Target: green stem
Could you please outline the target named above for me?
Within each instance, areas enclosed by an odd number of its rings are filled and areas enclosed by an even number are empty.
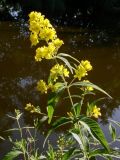
[[[22,130],[20,126],[19,120],[17,118],[17,122],[20,134],[22,140],[23,137],[22,134]]]
[[[71,82],[68,84],[71,85],[73,83],[76,78],[73,78]]]
[[[75,116],[77,115],[76,112],[75,107],[74,109],[74,105],[70,92],[69,87],[67,87],[68,96],[69,96],[72,107],[74,112]]]
[[[84,99],[84,96],[86,95],[82,94],[81,97],[81,102],[80,100],[81,107],[82,107]]]
[[[32,135],[29,129],[27,130],[30,136],[33,141],[33,150],[35,155],[36,141],[35,143],[36,138],[36,134],[37,132],[35,128],[34,131],[34,138]]]
[[[74,104],[72,99],[69,87],[69,85],[67,85],[67,84],[63,75],[62,74],[62,78],[66,86],[67,92],[72,106],[75,116],[77,115],[76,112],[75,107],[74,109]]]
[[[18,126],[21,138],[23,141],[22,128],[21,127],[18,119],[16,119],[17,121]],[[26,155],[26,151],[25,153],[24,147],[22,147],[23,157],[24,155],[24,160],[27,160]]]

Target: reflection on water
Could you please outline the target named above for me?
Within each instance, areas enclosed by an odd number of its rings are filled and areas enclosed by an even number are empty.
[[[38,93],[36,90],[36,82],[41,78],[45,78],[50,64],[49,63],[47,67],[45,63],[36,63],[34,60],[34,49],[31,48],[28,36],[28,31],[26,31],[26,25],[22,26],[22,24],[9,22],[2,22],[0,25],[0,88],[0,131],[3,136],[3,130],[10,128],[14,125],[13,121],[6,117],[6,114],[13,113],[15,108],[20,108],[24,113],[24,108],[25,104],[29,102],[33,103],[37,105],[41,102],[44,104],[45,100],[42,96],[42,101]],[[115,32],[111,29],[97,29],[69,28],[65,28],[61,28],[57,28],[60,39],[64,39],[65,45],[61,48],[61,52],[65,52],[70,54],[74,56],[79,59],[89,59],[93,66],[94,70],[90,73],[89,78],[90,80],[104,89],[113,97],[113,100],[106,99],[101,103],[102,117],[103,118],[99,120],[103,123],[106,123],[106,118],[111,117],[114,119],[119,120],[120,92],[119,93],[120,87],[120,36]],[[30,121],[26,115],[23,120],[25,124]],[[2,152],[3,145],[6,145],[1,143],[0,149]],[[103,97],[104,95],[99,94]]]

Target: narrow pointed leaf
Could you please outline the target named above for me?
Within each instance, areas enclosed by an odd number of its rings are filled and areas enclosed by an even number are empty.
[[[113,141],[115,141],[116,137],[116,130],[114,126],[110,123],[109,125],[109,129],[111,137],[112,137]]]
[[[21,153],[22,155],[22,152],[18,150],[14,150],[16,151],[11,151],[5,155],[5,157],[1,160],[14,160],[14,158],[18,157]]]
[[[52,129],[55,129],[66,124],[71,123],[72,123],[72,120],[68,118],[64,117],[62,117],[60,118],[53,123],[52,125]]]
[[[84,147],[80,138],[76,133],[71,132],[71,133],[74,138],[78,143],[81,149],[84,150]]]
[[[64,57],[68,57],[74,60],[79,63],[80,63],[77,59],[70,55],[65,53],[60,53],[57,55]]]
[[[109,149],[109,145],[106,139],[102,130],[97,122],[92,119],[88,118],[89,117],[85,117],[79,120],[82,121],[86,123],[86,125],[88,125],[91,131],[91,132],[94,136],[101,144],[109,153],[110,147]]]
[[[99,91],[103,93],[109,97],[110,98],[112,98],[108,93],[96,85],[90,82],[74,82],[76,83],[72,83],[70,86],[70,87],[75,86],[86,86],[84,87],[89,86],[90,86]]]
[[[1,135],[0,138],[0,139],[5,140]]]
[[[52,95],[54,94],[50,94],[48,98],[48,100],[47,105],[50,106],[48,105],[56,106],[57,102],[58,103],[60,96],[58,95],[54,95],[56,94]]]
[[[73,68],[67,59],[63,57],[57,56],[57,58],[63,61],[69,69],[71,72],[72,74],[73,72]]]
[[[111,149],[109,154],[107,153],[105,149],[98,149],[91,151],[89,154],[89,158],[97,156],[105,157],[106,158],[112,160],[112,158],[115,158],[120,159],[120,152],[119,152],[115,150]]]
[[[115,124],[119,127],[120,127],[120,122],[110,119],[109,120]]]
[[[62,160],[70,160],[71,157],[75,150],[75,148],[71,148],[73,149],[68,150],[63,156]]]
[[[79,116],[81,111],[81,104],[80,103],[76,103],[76,105],[75,103],[73,107],[75,108],[77,116]]]
[[[107,151],[104,149],[98,149],[91,151],[89,154],[89,158],[103,155],[103,154],[107,154]]]
[[[51,121],[53,116],[54,110],[53,106],[52,105],[48,105],[50,106],[47,106],[48,118],[48,123],[50,124]]]

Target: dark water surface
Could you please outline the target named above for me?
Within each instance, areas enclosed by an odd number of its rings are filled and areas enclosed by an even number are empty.
[[[41,102],[44,104],[45,100],[44,96],[41,99],[39,94],[36,90],[36,82],[41,78],[45,78],[49,70],[49,63],[47,67],[45,63],[37,63],[34,61],[35,49],[30,47],[29,35],[27,27],[27,24],[22,25],[21,23],[11,22],[0,22],[0,135],[5,136],[9,136],[3,131],[12,128],[15,124],[11,119],[6,116],[6,114],[13,114],[16,107],[24,112],[24,108],[26,104],[30,102],[37,105]],[[65,45],[61,48],[61,52],[69,53],[79,59],[86,59],[90,60],[93,67],[93,72],[89,73],[89,77],[90,81],[96,84],[107,91],[113,98],[113,100],[106,99],[101,103],[101,107],[102,115],[101,119],[99,120],[103,126],[103,129],[107,132],[105,128],[107,123],[106,119],[111,118],[120,121],[120,83],[120,34],[117,29],[113,31],[113,28],[97,28],[95,29],[85,28],[63,27],[65,28],[59,27],[61,28],[57,28],[59,37],[64,40]],[[1,141],[0,146],[0,157],[2,157],[1,153],[4,154],[9,148],[8,144]],[[22,123],[28,124],[31,121],[25,113],[23,120],[22,118]],[[101,98],[105,95],[97,93]],[[62,112],[64,113],[64,108],[62,108]]]

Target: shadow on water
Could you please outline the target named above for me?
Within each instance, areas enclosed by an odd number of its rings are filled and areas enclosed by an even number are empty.
[[[46,78],[49,71],[50,63],[47,67],[45,63],[36,63],[34,60],[34,54],[35,49],[30,47],[29,35],[26,23],[10,22],[0,22],[0,79],[0,131],[2,136],[6,137],[9,135],[3,132],[5,130],[13,127],[16,124],[12,120],[7,117],[6,114],[13,114],[16,107],[24,112],[24,108],[26,104],[30,102],[36,105],[42,104],[43,110],[45,110],[45,106],[46,100],[43,96],[42,99],[39,94],[36,90],[36,82],[42,78]],[[61,52],[68,53],[80,60],[82,59],[86,59],[90,60],[92,64],[94,69],[89,75],[90,81],[96,84],[107,91],[113,98],[113,100],[107,99],[100,103],[102,113],[102,117],[98,120],[104,125],[107,124],[107,118],[112,118],[119,121],[120,109],[119,111],[120,103],[120,73],[119,69],[120,59],[120,35],[117,30],[115,32],[111,27],[110,29],[102,28],[96,28],[94,29],[88,28],[62,27],[56,27],[60,38],[64,40],[65,45],[61,48]],[[24,118],[22,121],[22,124],[30,124],[33,118],[25,113]],[[3,154],[8,151],[10,146],[4,149],[8,144],[4,143],[0,143],[0,150]],[[65,111],[62,104],[58,107],[61,108],[62,106],[62,112],[58,113],[63,115]],[[97,93],[100,97],[105,95]],[[55,139],[54,135],[52,138]]]

